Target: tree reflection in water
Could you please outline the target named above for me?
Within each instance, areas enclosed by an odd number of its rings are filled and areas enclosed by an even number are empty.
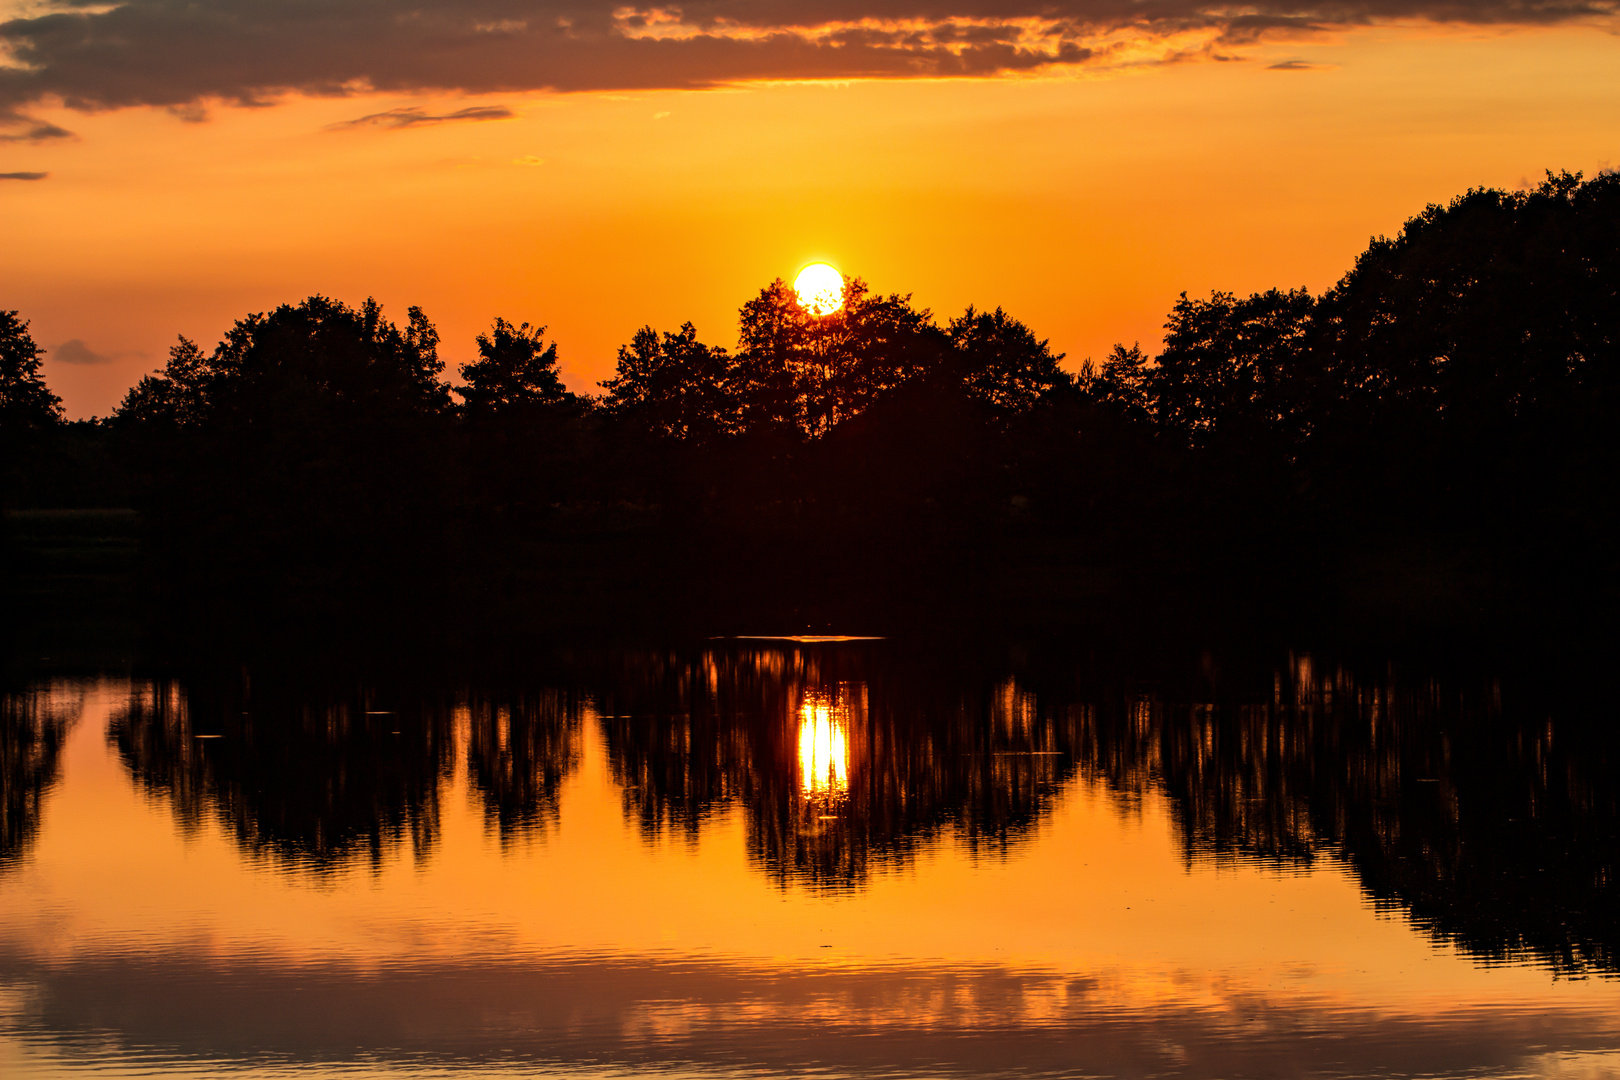
[[[78,715],[77,701],[63,706],[64,694],[35,688],[17,693],[0,693],[0,875],[21,862],[37,837],[46,796],[59,779],[61,748],[67,732]]]
[[[440,832],[439,780],[453,765],[449,712],[433,700],[381,700],[362,691],[278,688],[249,693],[245,681],[157,682],[146,693],[137,693],[109,725],[108,738],[142,789],[169,802],[182,827],[193,831],[212,819],[225,827],[247,853],[285,867],[326,874],[360,860],[378,869],[387,853],[406,845],[419,860],[428,857]]]
[[[1246,857],[1296,867],[1329,852],[1345,857],[1374,901],[1404,912],[1424,931],[1489,962],[1531,959],[1566,974],[1620,971],[1620,807],[1615,781],[1615,732],[1578,714],[1557,721],[1534,699],[1506,712],[1497,688],[1466,695],[1427,680],[1415,686],[1358,679],[1342,668],[1320,669],[1305,655],[1278,667],[1268,697],[1181,704],[1147,695],[1106,708],[1071,706],[1083,720],[1083,757],[1113,789],[1134,795],[1161,784],[1173,802],[1189,860]]]
[[[471,779],[482,800],[487,825],[505,847],[521,837],[540,834],[556,824],[559,814],[558,793],[562,782],[578,767],[581,735],[579,702],[554,689],[495,695],[481,692],[468,695],[468,766]]]
[[[746,817],[750,859],[780,884],[835,890],[860,887],[873,872],[902,865],[926,842],[948,827],[973,852],[1004,852],[1048,810],[1058,789],[1074,768],[1064,712],[1042,719],[1031,696],[1009,678],[971,688],[884,664],[871,650],[858,646],[710,649],[688,659],[665,653],[627,659],[611,690],[612,714],[604,721],[614,774],[624,789],[627,811],[651,835],[670,827],[693,831],[721,805],[740,804]]]
[[[540,830],[557,819],[557,788],[579,763],[579,703],[555,690],[479,691],[456,695],[396,687],[256,686],[245,679],[157,683],[133,698],[111,721],[108,737],[142,788],[168,801],[183,827],[193,830],[209,819],[223,823],[245,851],[285,867],[325,874],[359,862],[378,868],[386,856],[403,849],[425,860],[438,842],[445,783],[456,766],[458,740],[464,741],[471,785],[481,799],[488,828],[505,845],[523,834]]]
[[[158,683],[115,717],[108,735],[140,785],[171,803],[183,824],[222,821],[249,853],[320,872],[405,848],[424,858],[439,836],[440,802],[462,746],[470,781],[501,844],[542,835],[560,817],[559,788],[580,765],[585,704],[592,703],[626,817],[649,838],[670,833],[694,839],[716,813],[741,813],[750,863],[782,887],[849,891],[911,860],[921,845],[948,840],[976,856],[1002,856],[1030,834],[1074,779],[1113,792],[1122,813],[1161,792],[1169,800],[1188,862],[1242,858],[1293,869],[1326,857],[1346,860],[1373,899],[1487,962],[1530,959],[1567,974],[1620,971],[1620,810],[1614,778],[1616,732],[1522,693],[1510,709],[1491,684],[1475,694],[1289,658],[1248,683],[1172,679],[1077,674],[1074,666],[923,662],[864,645],[734,645],[686,651],[647,651],[582,661],[549,686],[448,693],[362,690],[246,693],[246,683]],[[16,696],[4,704],[5,858],[14,860],[37,826],[39,801],[54,774],[63,725]]]

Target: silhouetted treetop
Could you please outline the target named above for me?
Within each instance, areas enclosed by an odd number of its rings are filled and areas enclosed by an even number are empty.
[[[651,327],[640,328],[629,345],[620,346],[615,377],[599,384],[609,393],[604,403],[608,412],[660,437],[703,441],[736,432],[740,410],[732,392],[734,362],[724,348],[707,346],[697,340],[695,327],[688,321],[677,332],[660,334]]]
[[[874,296],[864,281],[854,277],[846,283],[844,307],[830,315],[814,316],[799,305],[795,291],[779,278],[741,308],[736,386],[746,428],[789,428],[811,436],[824,434],[837,424],[869,407],[878,397],[937,365],[947,345],[927,310],[913,309],[909,295]]]
[[[211,390],[216,374],[207,355],[192,341],[181,335],[173,347],[163,372],[145,376],[127,393],[115,415],[121,423],[164,428],[184,427],[200,423],[210,414]]]
[[[970,395],[988,406],[995,415],[1003,417],[1025,411],[1056,388],[1070,386],[1072,378],[1058,366],[1064,354],[1052,354],[1047,340],[1037,338],[1029,328],[997,307],[994,312],[978,312],[970,305],[962,316],[952,320],[945,331],[959,358],[963,385]]]
[[[928,310],[916,308],[908,295],[873,295],[864,281],[855,277],[846,284],[844,307],[821,317],[803,309],[793,288],[777,278],[739,311],[739,348],[735,354],[699,343],[690,324],[662,338],[649,326],[621,349],[616,377],[603,383],[611,410],[661,436],[704,439],[743,432],[773,432],[797,438],[818,438],[919,379],[982,406],[987,416],[1000,419],[1022,412],[1055,389],[1072,385],[1047,343],[1003,311],[966,313],[941,330]]]
[[[1165,345],[1154,368],[1146,374],[1146,385],[1158,422],[1202,440],[1236,431],[1251,435],[1279,429],[1287,423],[1292,411],[1289,381],[1302,350],[1315,302],[1305,290],[1282,291],[1274,289],[1241,300],[1229,293],[1214,293],[1208,301],[1191,300],[1183,292],[1169,317]]]
[[[571,402],[574,396],[564,387],[559,374],[556,342],[544,342],[545,327],[524,323],[516,327],[502,318],[496,318],[489,333],[479,334],[476,340],[479,359],[462,366],[460,370],[467,385],[454,391],[463,398],[469,411],[475,414]]]
[[[1152,369],[1138,342],[1129,347],[1117,343],[1099,368],[1090,358],[1084,361],[1075,382],[1084,400],[1116,413],[1131,422],[1145,425],[1152,419],[1152,404],[1147,385],[1148,374]]]
[[[1620,177],[1610,172],[1583,183],[1579,174],[1548,174],[1547,181],[1531,192],[1473,189],[1443,207],[1433,205],[1409,221],[1396,238],[1376,238],[1337,287],[1324,297],[1316,328],[1323,396],[1356,421],[1381,413],[1398,423],[1443,415],[1448,426],[1478,429],[1511,417],[1574,405],[1591,389],[1614,387],[1620,357]]]
[[[44,350],[32,340],[27,321],[20,319],[17,311],[0,310],[0,426],[9,431],[54,425],[62,420],[61,399],[49,390],[40,371]]]
[[[369,299],[357,309],[321,296],[313,296],[296,306],[284,305],[267,314],[255,314],[238,321],[211,354],[205,356],[195,344],[182,337],[163,372],[146,378],[129,393],[119,410],[120,418],[182,425],[225,422],[249,424],[287,423],[297,416],[311,423],[389,417],[423,417],[441,413],[449,407],[449,387],[439,379],[445,364],[437,357],[438,333],[419,308],[411,307],[403,329],[383,317],[379,304]]]
[[[1446,445],[1454,456],[1478,445],[1496,453],[1509,434],[1551,424],[1561,435],[1599,424],[1620,376],[1620,178],[1607,173],[1584,183],[1578,174],[1553,174],[1532,192],[1476,189],[1410,219],[1396,238],[1376,237],[1342,281],[1318,299],[1301,290],[1272,290],[1243,297],[1216,291],[1207,300],[1180,298],[1169,317],[1164,349],[1151,365],[1119,347],[1102,369],[1087,365],[1080,385],[1090,399],[1151,420],[1158,428],[1195,445],[1270,440],[1281,446],[1319,445],[1346,466],[1358,452],[1348,448],[1377,430],[1383,452],[1412,465]]]

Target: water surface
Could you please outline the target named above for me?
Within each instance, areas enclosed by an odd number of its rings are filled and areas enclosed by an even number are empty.
[[[620,1074],[1224,1076],[1620,1076],[1615,762],[1603,724],[1504,699],[1500,686],[1372,677],[1294,655],[1224,691],[1206,670],[1189,690],[1012,661],[920,664],[884,641],[752,641],[611,655],[527,679],[315,679],[243,669],[168,679],[58,677],[6,696],[0,863],[0,1070],[7,1076],[196,1074]]]

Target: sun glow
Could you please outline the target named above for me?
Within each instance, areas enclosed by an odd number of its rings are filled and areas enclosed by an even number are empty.
[[[835,796],[846,792],[848,785],[847,710],[838,706],[830,694],[811,692],[800,706],[798,745],[801,789],[808,796]]]
[[[844,305],[844,278],[837,269],[826,263],[813,263],[801,269],[793,282],[800,306],[814,316],[821,317],[833,314]]]

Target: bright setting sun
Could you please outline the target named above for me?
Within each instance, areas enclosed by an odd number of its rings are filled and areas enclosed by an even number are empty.
[[[844,278],[837,269],[826,263],[813,263],[801,269],[793,282],[801,306],[812,315],[822,317],[833,314],[844,305]]]

